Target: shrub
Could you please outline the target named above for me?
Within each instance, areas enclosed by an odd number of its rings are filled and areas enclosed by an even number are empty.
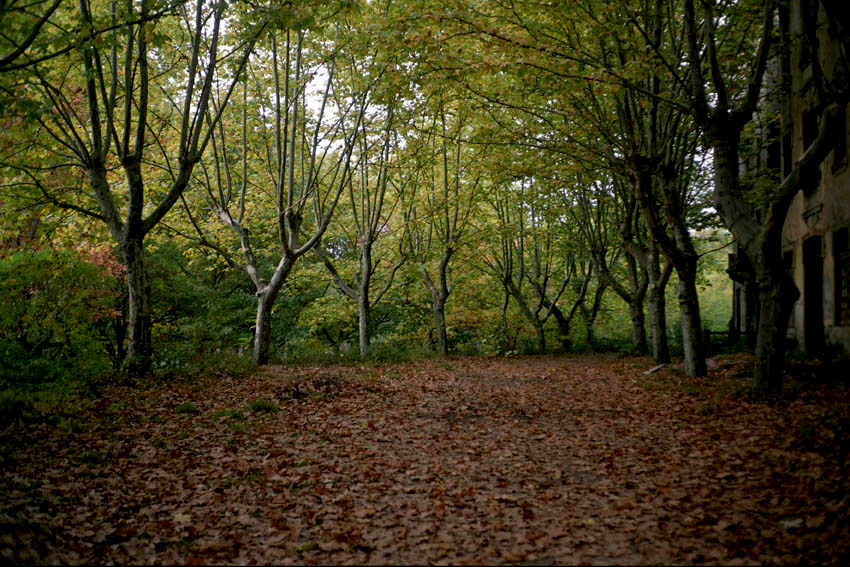
[[[20,250],[0,259],[0,358],[4,363],[0,368],[0,388],[12,387],[31,390],[62,385],[73,390],[79,385],[91,386],[111,371],[112,365],[104,345],[110,338],[103,333],[107,323],[120,315],[115,308],[120,298],[120,278],[92,260],[89,253],[95,249],[87,248],[80,251]]]

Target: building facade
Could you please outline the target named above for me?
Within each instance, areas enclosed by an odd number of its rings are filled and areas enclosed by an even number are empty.
[[[820,175],[806,181],[794,198],[783,227],[783,257],[800,293],[789,322],[788,336],[810,356],[841,353],[850,355],[850,246],[848,242],[850,227],[850,170],[848,156],[848,113],[846,108],[833,128],[832,150],[820,165]],[[770,73],[780,76],[773,105],[778,106],[779,122],[762,133],[759,161],[762,168],[777,170],[780,182],[818,134],[818,94],[814,57],[816,57],[825,78],[833,84],[848,90],[846,72],[841,64],[841,47],[837,28],[816,0],[791,0],[780,11],[780,28],[790,47],[771,67]],[[746,258],[737,252],[730,255],[729,274],[734,279],[732,332],[753,333],[757,322],[756,294]],[[812,41],[806,29],[816,29],[817,49],[811,48]],[[772,80],[765,80],[769,88]]]

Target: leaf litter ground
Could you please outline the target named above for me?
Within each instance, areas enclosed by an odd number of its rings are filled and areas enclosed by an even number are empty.
[[[744,564],[849,563],[850,535],[847,455],[850,444],[850,390],[838,383],[818,384],[767,400],[747,397],[746,363],[739,354],[715,364],[707,380],[690,380],[669,366],[648,375],[649,358],[590,356],[534,358],[464,358],[369,366],[276,367],[244,378],[212,377],[200,382],[160,384],[148,389],[111,388],[93,406],[93,416],[75,429],[44,425],[8,430],[2,437],[0,492],[0,553],[4,560],[24,563],[229,564]]]

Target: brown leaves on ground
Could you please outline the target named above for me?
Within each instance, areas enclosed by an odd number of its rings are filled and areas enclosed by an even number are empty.
[[[850,393],[839,385],[818,385],[775,399],[748,400],[748,383],[734,357],[714,367],[708,380],[688,380],[671,368],[644,375],[653,365],[649,358],[564,357],[560,358],[461,359],[366,367],[273,368],[255,377],[159,386],[151,390],[112,389],[95,406],[91,422],[75,433],[41,425],[5,433],[0,482],[0,555],[5,560],[40,563],[203,564],[659,564],[846,563],[850,556],[849,492],[846,462],[850,440]]]

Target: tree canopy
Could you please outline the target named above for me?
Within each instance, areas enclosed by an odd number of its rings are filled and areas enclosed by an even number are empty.
[[[781,386],[782,338],[795,291],[781,268],[779,234],[791,198],[829,150],[830,121],[847,102],[848,89],[828,73],[816,73],[822,100],[818,136],[783,181],[768,177],[756,184],[739,178],[738,167],[753,122],[772,113],[764,78],[771,58],[784,58],[791,45],[773,25],[781,8],[773,1],[630,0],[552,3],[462,0],[325,1],[81,0],[77,2],[4,0],[0,6],[0,204],[3,208],[0,268],[14,271],[28,254],[34,263],[27,280],[5,283],[12,298],[30,288],[62,298],[67,312],[57,313],[35,299],[3,315],[17,332],[3,332],[3,348],[18,358],[64,355],[85,335],[131,376],[140,377],[166,363],[175,341],[185,341],[199,351],[251,352],[255,364],[315,351],[329,357],[347,355],[355,341],[361,358],[386,348],[497,353],[567,350],[596,339],[593,327],[620,314],[631,330],[620,335],[630,349],[666,362],[672,350],[683,355],[692,377],[707,373],[699,289],[718,269],[703,251],[737,240],[754,265],[762,288],[756,386]],[[52,320],[70,319],[87,304],[98,314],[78,321],[89,333],[74,337],[56,326],[34,336],[25,323],[36,314]],[[68,282],[55,290],[43,270],[48,252],[57,254]],[[665,307],[670,279],[676,280],[677,331],[669,334],[673,311]],[[94,249],[111,260],[91,261]]]

